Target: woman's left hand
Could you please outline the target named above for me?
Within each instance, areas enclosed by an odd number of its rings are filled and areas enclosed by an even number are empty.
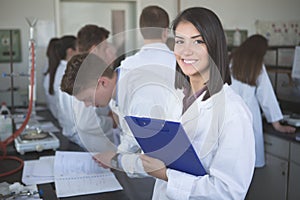
[[[141,153],[140,158],[142,161],[144,169],[148,174],[152,176],[163,180],[168,181],[168,179],[166,173],[167,169],[165,165],[161,160],[150,157],[144,154],[142,154]]]

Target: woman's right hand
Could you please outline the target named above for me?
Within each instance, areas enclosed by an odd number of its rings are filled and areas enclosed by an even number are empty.
[[[279,121],[275,122],[272,123],[272,124],[275,130],[280,131],[278,132],[289,133],[294,133],[296,130],[296,128],[288,125],[281,125]]]

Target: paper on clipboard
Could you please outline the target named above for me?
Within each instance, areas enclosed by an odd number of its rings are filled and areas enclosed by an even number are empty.
[[[157,119],[141,117],[127,116],[126,115],[125,119],[134,136],[144,152],[148,155],[155,158],[162,160],[166,165],[169,168],[188,173],[194,175],[198,176],[202,176],[206,174],[206,172],[182,126],[179,122],[175,122]]]

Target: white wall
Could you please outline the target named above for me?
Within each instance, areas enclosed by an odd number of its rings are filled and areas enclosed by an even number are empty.
[[[236,29],[234,28],[247,29],[248,31],[248,35],[251,35],[255,33],[255,20],[279,21],[300,20],[300,0],[228,0],[224,1],[220,0],[181,0],[181,10],[186,9],[184,8],[195,6],[199,6],[206,7],[212,10],[218,15],[222,22],[225,29]]]
[[[138,18],[143,8],[150,5],[157,5],[161,7],[167,11],[169,15],[170,21],[171,21],[176,17],[178,8],[177,7],[177,0],[138,0],[139,4],[140,2],[138,13]],[[185,0],[181,0],[183,1]]]
[[[163,0],[136,0],[137,6],[137,21],[143,7],[150,5],[159,5],[168,11],[171,20],[174,19],[177,14],[177,3],[180,2],[180,9],[182,10],[188,7],[197,6],[203,6],[211,9],[220,17],[225,29],[234,29],[236,28],[247,29],[249,35],[255,33],[255,28],[254,24],[257,19],[262,20],[276,20],[281,21],[300,20],[300,0],[228,0],[224,1],[220,0]],[[55,2],[60,2],[60,0],[0,0],[0,29],[8,29],[10,28],[21,29],[22,51],[22,62],[13,64],[16,72],[28,72],[28,49],[29,29],[25,17],[33,16],[43,21],[52,22],[60,21],[54,17],[56,17],[56,6]],[[38,79],[37,84],[37,102],[44,102],[44,92],[41,84],[42,76],[42,71],[45,65],[45,47],[38,47],[37,68]],[[27,88],[28,82],[27,78],[15,78],[15,85],[21,88]],[[5,89],[9,87],[9,79],[0,77],[0,89]],[[0,63],[0,73],[5,72],[9,72],[9,64]],[[69,17],[73,17],[72,12]],[[126,2],[126,0],[119,0],[121,1]],[[57,29],[61,28],[56,26]],[[132,2],[133,0],[127,0]]]
[[[76,1],[72,2],[70,1],[60,2],[60,17],[61,21],[60,28],[60,35],[71,34],[76,35],[80,28],[87,24],[87,23],[94,24],[105,27],[106,29],[111,30],[112,26],[111,17],[111,10],[123,10],[131,14],[136,10],[134,3],[130,2],[129,3],[123,2],[118,3],[116,2],[90,2],[92,1],[81,2]],[[136,22],[131,23],[125,23],[126,29],[131,29],[136,26]],[[131,20],[131,15],[125,13],[125,17],[126,17],[125,21]]]
[[[28,17],[34,17],[41,21],[51,22],[54,26],[54,20],[55,16],[54,9],[54,0],[21,0],[0,0],[0,29],[21,29],[21,39],[22,57],[22,61],[18,63],[14,63],[14,72],[18,73],[23,72],[28,73],[29,68],[28,63],[28,54],[29,32],[29,26],[25,18]],[[37,49],[37,61],[36,59],[37,67],[37,95],[38,101],[44,101],[44,94],[41,83],[43,78],[42,73],[44,69],[45,65],[45,47],[41,46],[41,41],[40,45]],[[14,85],[22,89],[27,90],[28,82],[29,84],[28,78],[20,77],[14,78]],[[0,77],[0,89],[6,89],[10,87],[10,79]],[[4,72],[8,73],[10,72],[9,63],[0,63],[0,73]]]
[[[133,29],[137,26],[136,21],[136,2],[133,1],[129,2],[118,2],[112,1],[110,2],[98,0],[100,1],[87,1],[83,2],[73,1],[61,1],[60,6],[60,35],[64,35],[69,34],[76,35],[80,28],[87,24],[94,24],[105,28],[110,31],[110,35],[109,40],[112,41],[112,12],[114,10],[123,10],[124,14],[125,30],[129,30]],[[131,44],[135,37],[130,37],[128,32],[123,37],[127,37],[127,41],[131,41],[130,43],[128,42],[125,45],[125,49],[131,49],[135,46]],[[119,34],[113,39],[120,39],[121,35]]]

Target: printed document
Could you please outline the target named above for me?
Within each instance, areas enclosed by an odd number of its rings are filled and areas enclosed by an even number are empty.
[[[122,190],[122,188],[112,172],[108,169],[105,169],[99,166],[93,159],[91,153],[87,152],[78,152],[60,151],[56,151],[55,159],[54,164],[54,178],[57,196],[58,197],[66,197],[80,195],[95,193],[107,192],[111,191]]]

